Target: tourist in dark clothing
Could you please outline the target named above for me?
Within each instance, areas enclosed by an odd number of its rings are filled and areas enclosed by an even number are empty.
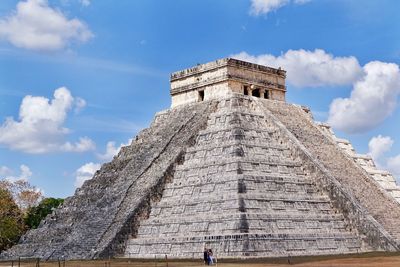
[[[207,265],[209,264],[208,257],[208,250],[205,246],[204,249],[204,253],[203,254],[204,260],[204,264],[208,264]]]

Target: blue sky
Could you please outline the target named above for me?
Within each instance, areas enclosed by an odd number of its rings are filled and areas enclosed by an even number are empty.
[[[169,108],[169,73],[201,63],[232,55],[256,62],[273,66],[278,65],[288,70],[288,102],[310,106],[317,120],[330,122],[338,136],[349,139],[359,153],[370,153],[381,167],[390,170],[400,178],[400,133],[398,98],[400,91],[400,21],[398,17],[400,1],[392,0],[205,0],[200,1],[174,0],[113,1],[109,0],[1,0],[0,5],[0,175],[10,179],[25,178],[43,190],[47,196],[65,197],[73,194],[77,184],[88,177],[103,162],[110,160],[121,144],[125,144],[141,129],[149,125],[155,112]]]

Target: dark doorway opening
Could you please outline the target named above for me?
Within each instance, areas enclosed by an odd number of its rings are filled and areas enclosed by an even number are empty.
[[[244,95],[248,95],[249,93],[248,86],[244,86]]]
[[[270,92],[266,90],[264,93],[264,97],[265,99],[269,99],[270,97]]]
[[[199,101],[203,101],[204,99],[204,91],[198,91],[199,95]]]
[[[260,97],[260,89],[256,89],[252,91],[252,96],[259,97]]]

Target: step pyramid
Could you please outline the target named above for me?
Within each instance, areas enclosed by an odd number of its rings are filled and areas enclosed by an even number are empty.
[[[198,133],[195,144],[187,149],[181,164],[175,167],[174,178],[166,184],[162,199],[153,205],[149,217],[141,223],[136,236],[128,241],[125,257],[150,257],[166,255],[176,255],[183,258],[198,256],[204,246],[214,248],[214,252],[220,257],[251,256],[281,256],[307,254],[332,254],[370,250],[357,232],[333,206],[328,194],[319,189],[296,151],[281,135],[276,125],[269,121],[255,101],[241,98],[230,98],[219,103],[218,110],[209,116],[207,127]]]
[[[314,122],[309,109],[284,102],[284,71],[232,59],[224,59],[172,74],[171,81],[172,108],[157,114],[151,126],[143,131],[109,163],[104,164],[101,169],[59,208],[41,222],[39,228],[28,232],[17,245],[2,254],[1,258],[26,257],[84,259],[116,257],[145,258],[163,257],[176,258],[202,258],[203,247],[212,248],[218,258],[275,257],[356,253],[374,251],[398,251],[400,247],[400,204],[322,128]]]

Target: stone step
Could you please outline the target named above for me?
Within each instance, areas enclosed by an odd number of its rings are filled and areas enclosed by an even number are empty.
[[[205,203],[228,202],[237,201],[242,198],[245,201],[256,201],[264,203],[265,202],[269,203],[274,201],[294,203],[296,202],[317,203],[325,204],[330,202],[329,198],[325,195],[300,193],[290,194],[282,193],[278,191],[267,192],[261,193],[256,192],[246,193],[238,193],[232,190],[233,191],[228,191],[223,194],[206,194],[186,196],[184,195],[177,195],[161,199],[161,202],[156,203],[155,206],[159,208],[186,205],[201,205]]]
[[[243,180],[237,180],[227,181],[223,183],[215,183],[211,182],[207,183],[203,182],[195,185],[186,184],[182,185],[183,181],[174,181],[179,184],[173,184],[169,185],[165,188],[163,193],[165,197],[173,197],[179,195],[185,196],[186,195],[196,195],[200,193],[209,193],[214,191],[218,191],[222,190],[227,191],[241,192],[256,193],[264,193],[279,192],[283,194],[295,194],[320,195],[320,193],[317,189],[310,185],[305,184],[289,183],[263,182],[265,183]]]
[[[264,234],[241,233],[237,232],[229,235],[211,235],[199,236],[193,235],[175,236],[172,240],[168,237],[153,237],[155,236],[144,238],[136,238],[128,240],[128,244],[143,244],[147,243],[160,244],[169,244],[181,242],[206,241],[209,240],[236,240],[240,239],[259,240],[267,240],[271,241],[276,240],[340,240],[359,240],[354,234],[344,233],[323,233],[317,232],[306,234],[293,232],[291,233],[262,233]]]
[[[266,183],[270,186],[270,183],[274,183],[278,185],[295,185],[314,186],[310,179],[307,176],[299,174],[275,173],[265,173],[256,175],[244,173],[244,174],[218,173],[216,172],[207,176],[203,173],[198,173],[197,177],[199,186],[213,182],[214,184],[227,183],[233,183],[241,181],[247,181],[261,184]],[[177,171],[175,174],[174,180],[166,185],[166,188],[177,188],[191,186],[197,186],[193,182],[189,182],[188,176],[184,173]]]
[[[343,221],[343,214],[329,214],[309,213],[303,214],[305,213],[293,212],[291,213],[279,211],[272,211],[267,213],[263,212],[259,213],[247,212],[220,213],[216,214],[213,213],[195,214],[193,216],[177,217],[153,217],[146,220],[141,223],[141,226],[168,224],[179,223],[194,223],[207,221],[210,222],[226,221],[240,219],[245,213],[247,221],[248,220],[275,221],[281,220],[283,221],[312,222],[310,221],[328,222],[332,222]]]
[[[329,204],[301,202],[297,203],[274,202],[270,203],[264,203],[261,205],[247,204],[247,206],[240,207],[237,200],[233,202],[221,202],[209,203],[201,205],[180,205],[164,207],[156,207],[152,208],[150,216],[166,217],[171,216],[191,216],[195,214],[216,213],[234,213],[240,210],[251,213],[256,213],[268,211],[274,212],[276,211],[293,212],[297,212],[306,214],[309,213],[330,214],[334,213]]]
[[[237,257],[246,255],[249,256],[253,255],[275,257],[293,255],[306,255],[311,253],[312,255],[331,254],[336,254],[356,252],[362,249],[362,245],[359,239],[353,236],[317,235],[311,235],[265,234],[238,234],[226,235],[204,236],[195,236],[160,238],[133,239],[128,242],[125,257],[141,257],[163,255],[170,254],[186,257],[201,257],[204,245],[213,249],[214,253],[217,257]]]
[[[326,234],[334,235],[337,238],[341,238],[349,232],[345,227],[332,227],[330,225],[323,225],[319,228],[303,228],[299,227],[294,230],[294,228],[283,228],[278,221],[275,225],[267,225],[267,227],[255,227],[250,224],[248,228],[244,229],[240,227],[240,222],[222,222],[217,225],[211,224],[204,224],[205,226],[194,225],[186,224],[160,225],[157,228],[153,227],[145,227],[138,232],[137,237],[138,239],[142,239],[154,237],[156,235],[160,237],[175,237],[184,231],[186,235],[229,235],[241,232],[263,235],[272,234],[289,235],[296,231],[301,231],[304,237],[315,234],[317,230],[321,235]],[[329,230],[324,229],[323,227],[331,227]]]
[[[223,149],[237,148],[239,147],[245,149],[243,150],[248,150],[252,148],[263,150],[259,152],[268,157],[268,153],[272,153],[274,152],[278,153],[283,153],[290,150],[286,145],[283,145],[277,142],[263,143],[257,142],[253,140],[221,140],[221,142],[217,142],[208,144],[198,145],[191,147],[186,150],[186,154],[193,154],[197,153],[196,157],[200,157],[199,153],[204,153],[213,149],[220,149],[225,150]],[[200,155],[202,156],[204,157],[204,155]]]
[[[239,211],[239,205],[235,206],[231,206],[238,203],[236,202],[230,205],[226,204],[218,203],[203,205],[196,206],[192,206],[188,208],[184,206],[177,206],[165,208],[161,208],[155,207],[152,208],[150,216],[156,216],[161,219],[172,216],[186,216],[186,217],[198,215],[202,216],[209,213],[235,213]],[[310,204],[304,203],[293,205],[288,205],[284,203],[274,203],[273,205],[266,207],[257,207],[253,206],[249,208],[247,207],[244,209],[246,213],[260,213],[268,211],[269,212],[277,212],[298,213],[306,215],[311,213],[316,214],[327,215],[334,214],[335,210],[334,212],[330,207],[323,206],[316,204]]]
[[[261,168],[265,171],[274,172],[274,168],[281,167],[285,167],[292,168],[296,167],[300,168],[302,166],[300,161],[289,160],[285,159],[281,160],[267,160],[261,156],[250,159],[239,157],[228,157],[222,156],[220,157],[209,157],[203,160],[199,159],[195,161],[187,161],[182,165],[178,165],[176,169],[178,171],[198,171],[198,169],[204,169],[212,167],[217,167],[221,166],[223,167],[230,164],[235,164],[240,163],[244,170],[256,170]],[[291,173],[286,170],[282,173]],[[245,167],[247,163],[249,167]]]

